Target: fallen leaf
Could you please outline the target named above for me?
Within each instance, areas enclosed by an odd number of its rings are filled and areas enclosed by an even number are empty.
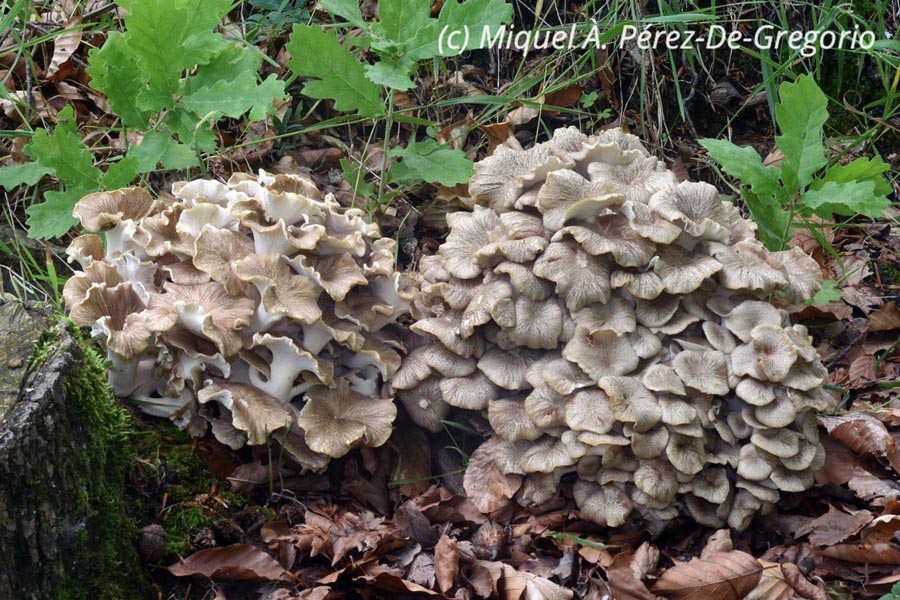
[[[853,472],[854,474],[847,483],[849,488],[859,497],[863,499],[868,500],[875,506],[881,506],[892,500],[897,500],[900,496],[900,490],[895,482],[880,478],[872,474],[860,467],[854,467]]]
[[[456,541],[444,534],[437,543],[435,547],[435,559],[434,557],[436,579],[440,590],[445,593],[452,588],[454,584],[459,571],[459,560],[460,554],[456,544]]]
[[[54,51],[45,74],[46,78],[51,81],[58,81],[63,79],[72,72],[69,70],[61,70],[64,64],[66,64],[81,44],[83,31],[80,27],[82,19],[80,15],[75,15],[62,24],[63,32],[53,38]]]
[[[700,558],[707,559],[716,554],[732,551],[733,547],[730,529],[719,529],[710,536],[700,554]]]
[[[576,103],[586,90],[581,86],[576,84],[570,85],[545,95],[544,98],[544,104],[551,106],[563,108],[567,108]],[[546,114],[556,114],[557,111],[545,111]]]
[[[863,413],[852,414],[829,417],[823,417],[819,420],[827,429],[831,437],[839,441],[854,452],[871,454],[882,457],[886,457],[895,470],[900,472],[900,454],[895,446],[894,439],[883,423],[870,415]]]
[[[473,563],[467,578],[469,584],[477,595],[483,598],[489,598],[497,589],[497,583],[502,575],[502,563],[494,561],[486,561],[478,560]]]
[[[707,600],[740,600],[749,594],[758,584],[763,570],[762,566],[753,556],[740,551],[735,550],[718,554],[708,559],[695,558],[685,563],[681,563],[663,572],[653,587],[653,593],[667,593],[669,598],[676,600],[692,598],[703,598]]]
[[[830,600],[827,592],[823,589],[810,582],[801,572],[797,566],[793,564],[782,564],[780,569],[786,582],[794,589],[801,598],[808,600]]]
[[[893,300],[887,303],[881,308],[873,312],[868,315],[869,322],[867,331],[883,331],[892,330],[900,328],[900,311]]]
[[[174,576],[200,576],[209,578],[243,580],[278,580],[287,574],[284,568],[272,557],[258,548],[247,544],[235,544],[225,547],[202,550],[167,568]]]
[[[506,442],[498,436],[490,439],[479,447],[471,456],[464,477],[464,487],[470,499],[481,512],[489,513],[505,506],[518,490],[522,483],[522,476],[505,474],[497,465],[494,458],[494,452],[503,451],[503,446]]]
[[[809,542],[817,546],[828,546],[842,542],[859,532],[864,526],[871,522],[874,516],[871,512],[864,510],[856,511],[851,514],[832,508],[827,513],[812,521],[809,525],[810,531]]]
[[[657,600],[657,596],[649,591],[642,581],[635,576],[633,567],[634,555],[627,551],[617,554],[614,558],[612,563],[607,571],[607,577],[613,596],[616,600]]]
[[[745,600],[793,600],[797,598],[794,588],[787,582],[781,569],[779,563],[763,560],[759,560],[760,564],[764,567],[759,581],[756,586],[746,595]]]
[[[861,543],[859,544],[839,544],[818,550],[821,555],[850,562],[889,565],[900,565],[900,546],[892,543],[879,543],[873,544]]]

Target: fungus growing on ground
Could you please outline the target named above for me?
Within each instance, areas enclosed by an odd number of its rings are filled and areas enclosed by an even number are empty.
[[[74,322],[92,327],[111,359],[110,380],[117,395],[133,397],[147,413],[168,417],[197,436],[211,426],[214,436],[232,448],[275,440],[306,469],[318,470],[356,445],[380,446],[387,440],[396,411],[391,397],[382,397],[381,388],[399,369],[401,348],[396,320],[408,312],[406,284],[394,270],[394,241],[380,238],[378,228],[364,220],[363,210],[341,208],[332,196],[322,197],[311,182],[300,176],[262,174],[258,177],[234,175],[229,182],[195,181],[174,184],[174,200],[153,200],[146,191],[136,188],[90,194],[74,208],[85,230],[106,233],[106,251],[94,233],[75,238],[68,253],[84,269],[69,280],[63,294]],[[444,366],[449,351],[435,346],[430,353],[420,349],[427,368],[462,377],[474,371]]]
[[[683,182],[644,149],[635,137],[614,129],[589,137],[572,128],[557,131],[551,140],[524,152],[501,148],[477,165],[470,186],[475,210],[448,215],[449,235],[437,254],[420,261],[420,290],[411,303],[418,340],[390,383],[413,419],[434,432],[452,407],[484,411],[495,435],[472,455],[464,481],[467,492],[482,510],[493,510],[513,495],[522,504],[545,502],[568,472],[576,478],[573,493],[584,518],[609,526],[622,526],[634,511],[657,528],[684,512],[705,525],[745,528],[756,513],[770,511],[783,491],[805,490],[824,461],[824,451],[810,422],[812,412],[832,407],[833,398],[822,388],[827,376],[803,326],[789,324],[788,312],[770,301],[801,302],[817,291],[822,275],[816,263],[797,248],[770,254],[754,236],[755,227],[708,184]]]

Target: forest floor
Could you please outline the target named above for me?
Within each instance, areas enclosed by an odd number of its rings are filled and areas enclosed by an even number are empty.
[[[844,393],[838,412],[819,417],[827,461],[811,490],[783,495],[776,509],[741,532],[704,529],[688,518],[678,518],[663,532],[650,532],[637,523],[612,531],[581,520],[565,478],[556,497],[538,509],[509,505],[484,515],[465,496],[461,483],[464,459],[482,440],[466,427],[429,436],[401,417],[388,444],[334,460],[323,474],[302,474],[264,447],[231,450],[210,437],[194,441],[168,424],[135,413],[129,491],[149,576],[160,599],[502,598],[551,599],[753,598],[770,600],[876,598],[899,599],[900,567],[900,379],[900,212],[891,206],[877,219],[855,218],[824,228],[824,239],[798,233],[793,241],[817,259],[826,278],[837,281],[838,298],[792,315],[807,326],[834,385]],[[770,64],[742,52],[692,56],[659,48],[644,54],[621,49],[595,52],[588,58],[551,52],[475,51],[435,69],[421,68],[413,90],[393,93],[393,107],[423,107],[413,113],[446,131],[464,131],[452,144],[478,160],[511,138],[526,149],[560,126],[575,125],[586,131],[618,125],[634,133],[683,180],[706,180],[729,195],[734,191],[711,166],[698,138],[723,138],[754,147],[767,161],[779,161],[769,96],[776,88]],[[0,65],[8,91],[0,120],[6,165],[23,160],[23,146],[38,124],[51,128],[63,106],[73,106],[79,131],[99,162],[125,144],[106,100],[87,86],[88,51],[101,45],[117,22],[114,7],[94,2],[59,3],[57,12],[41,7],[16,39],[31,57],[0,51]],[[308,171],[320,188],[348,204],[355,198],[340,159],[365,166],[368,181],[378,180],[382,145],[405,146],[418,126],[398,120],[387,132],[362,119],[329,125],[336,112],[329,102],[312,103],[290,89],[296,102],[292,123],[274,132],[272,123],[222,120],[218,133],[223,149],[204,158],[207,175],[225,180],[235,171]],[[829,145],[836,161],[879,154],[890,166],[894,205],[900,189],[900,116],[876,100],[897,91],[897,76],[864,54],[843,60],[824,54],[808,61],[783,59],[786,72],[812,71],[830,98]],[[447,233],[443,216],[465,204],[466,188],[423,183],[400,186],[370,209],[385,235],[398,238],[404,265],[435,251]],[[785,3],[734,3],[727,14],[739,28],[782,18],[798,28],[809,27],[815,11],[811,4]],[[588,8],[566,3],[516,3],[515,18],[522,28],[533,26],[535,4],[545,27],[590,19]],[[248,16],[288,17],[287,5],[312,23],[326,18],[305,3],[241,2],[229,15],[229,27],[248,27]],[[269,59],[264,68],[282,77],[286,73],[285,32],[274,24],[256,42]],[[6,214],[14,231],[22,232],[30,190],[7,194]],[[186,175],[184,171],[146,173],[143,184],[159,192]],[[627,19],[655,12],[637,2],[616,4]],[[24,120],[9,95],[27,91],[32,118]],[[503,102],[439,102],[465,96],[504,98]],[[900,10],[887,14],[886,31],[900,29]],[[374,2],[361,2],[364,17],[374,18]],[[66,240],[36,247],[49,255]],[[21,280],[31,266],[18,253]],[[527,86],[519,85],[528,73],[543,73]],[[569,73],[578,83],[567,84],[554,73]],[[508,100],[510,90],[527,102]]]

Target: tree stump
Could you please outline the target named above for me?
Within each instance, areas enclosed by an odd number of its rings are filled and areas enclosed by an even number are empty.
[[[25,600],[55,598],[146,598],[147,583],[134,546],[135,532],[126,514],[123,499],[126,461],[123,444],[129,421],[127,413],[115,403],[106,381],[105,366],[95,351],[84,344],[77,329],[46,310],[28,308],[15,301],[0,298],[0,557],[0,597]]]

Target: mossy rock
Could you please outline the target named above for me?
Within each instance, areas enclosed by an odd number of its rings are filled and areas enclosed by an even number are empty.
[[[148,584],[134,546],[136,532],[126,514],[123,500],[126,460],[123,444],[129,417],[116,403],[107,384],[104,364],[94,349],[85,344],[76,328],[48,309],[27,308],[18,302],[0,299],[0,556],[0,598],[33,599],[113,599],[148,598]]]

